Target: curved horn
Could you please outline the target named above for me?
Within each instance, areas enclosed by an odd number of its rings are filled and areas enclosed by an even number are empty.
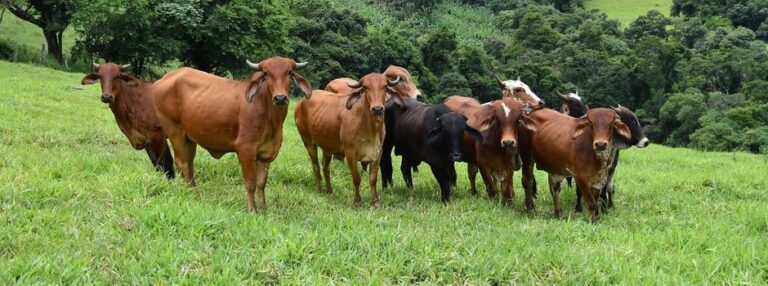
[[[568,100],[568,96],[566,94],[562,94],[558,89],[556,92],[559,96],[565,100]]]
[[[256,71],[261,71],[261,69],[259,65],[260,64],[255,64],[248,60],[246,60],[246,62],[248,66]]]
[[[386,80],[388,81],[388,86],[394,86],[398,84],[401,80],[400,76],[398,75],[395,79],[391,81],[390,80]]]
[[[356,88],[360,88],[362,85],[363,84],[359,81],[355,81],[354,83],[349,82],[348,81],[347,86],[354,89]]]
[[[520,81],[521,79],[519,75],[517,78],[517,81]]]
[[[130,67],[132,65],[130,64],[123,64],[125,65],[121,65],[121,70],[124,70]]]
[[[506,88],[506,86],[502,80],[496,75],[494,75],[495,78],[499,86],[503,88]]]
[[[619,104],[618,103],[617,107],[612,107],[612,110],[613,108],[616,112],[620,112],[620,111],[623,107]]]
[[[94,61],[92,64],[92,66],[94,70],[98,70],[100,68],[100,64],[95,63]]]
[[[301,63],[296,63],[294,64],[294,68],[295,70],[299,70],[305,68],[308,64],[308,62],[303,62]]]

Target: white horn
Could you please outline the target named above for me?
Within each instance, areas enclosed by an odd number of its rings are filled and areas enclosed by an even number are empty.
[[[261,71],[261,69],[259,65],[260,64],[255,64],[248,60],[246,60],[247,65],[251,68],[257,71]]]

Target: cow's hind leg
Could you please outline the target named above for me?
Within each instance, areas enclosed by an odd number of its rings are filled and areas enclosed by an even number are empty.
[[[525,204],[528,211],[535,211],[535,204],[533,200],[536,186],[535,185],[535,180],[533,172],[533,163],[532,158],[523,158],[522,175],[522,183],[525,193]]]
[[[175,134],[169,134],[169,138],[174,149],[175,161],[177,168],[181,171],[182,175],[190,187],[195,187],[196,183],[194,179],[194,167],[193,165],[196,152],[196,143],[188,139],[185,134],[178,132]]]
[[[346,158],[348,166],[350,170],[350,173],[352,177],[354,188],[354,206],[360,206],[361,202],[360,188],[360,184],[361,180],[357,164],[357,159],[353,156],[349,156],[349,154]]]
[[[470,193],[473,195],[477,195],[476,181],[476,177],[478,170],[477,166],[475,164],[469,163],[467,165],[467,169],[468,177],[470,184]]]
[[[560,203],[560,195],[561,189],[562,177],[550,175],[548,176],[550,192],[552,196],[553,200],[554,209],[556,218],[562,218],[562,209]]]
[[[377,190],[378,170],[379,166],[380,166],[378,161],[375,162],[371,164],[370,165],[369,176],[369,180],[371,192],[371,204],[375,206],[377,206],[380,204],[380,200],[379,195]]]
[[[165,138],[154,138],[150,143],[145,149],[150,159],[157,170],[164,173],[167,179],[172,179],[176,176],[173,167],[173,158],[170,149],[167,144]]]
[[[309,143],[310,144],[305,144],[305,148],[306,148],[310,158],[312,166],[313,176],[316,185],[316,189],[318,192],[322,192],[321,181],[322,179],[320,173],[320,167],[319,163],[318,156],[317,146],[313,144]]]
[[[577,183],[575,194],[576,192],[576,201],[575,212],[580,213],[583,211],[582,202],[582,195],[580,189],[580,188]]]
[[[325,177],[325,192],[330,194],[331,193],[332,193],[331,183],[330,170],[330,164],[333,158],[333,155],[327,152],[323,151],[323,166],[322,164],[324,179]]]
[[[407,188],[413,190],[412,168],[412,167],[406,160],[404,156],[403,159],[401,163],[401,172],[403,176],[403,178],[406,183]]]

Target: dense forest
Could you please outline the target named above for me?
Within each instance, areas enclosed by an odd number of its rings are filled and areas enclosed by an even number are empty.
[[[311,62],[304,74],[317,89],[335,77],[359,77],[373,71],[383,71],[390,63],[410,69],[428,101],[436,102],[449,95],[461,94],[487,101],[501,96],[494,77],[523,79],[551,107],[557,107],[561,101],[556,93],[578,91],[592,108],[620,104],[635,110],[653,142],[706,150],[728,151],[733,150],[768,153],[768,14],[768,1],[756,0],[709,1],[697,0],[675,0],[667,17],[657,11],[651,11],[625,26],[596,10],[586,10],[580,0],[418,0],[292,0],[286,1],[220,0],[94,0],[33,1],[3,0],[3,7],[21,18],[24,13],[52,37],[48,42],[60,48],[48,50],[61,61],[61,30],[73,26],[79,38],[71,52],[75,69],[86,72],[92,58],[132,64],[134,73],[156,79],[168,68],[182,64],[225,76],[242,77],[248,72],[244,59],[255,61],[274,55],[282,55]],[[9,42],[0,40],[0,58],[10,58]]]

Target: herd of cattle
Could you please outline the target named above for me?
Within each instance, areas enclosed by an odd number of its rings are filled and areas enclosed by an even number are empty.
[[[311,160],[316,187],[319,192],[331,192],[329,164],[333,158],[346,160],[355,190],[354,204],[361,204],[359,161],[369,176],[372,205],[379,205],[377,182],[380,168],[384,188],[392,185],[392,152],[403,157],[400,168],[407,187],[413,188],[412,172],[423,162],[427,163],[439,185],[442,202],[448,202],[457,177],[453,162],[467,162],[471,193],[476,194],[475,179],[479,170],[489,197],[495,198],[500,184],[503,204],[510,205],[513,199],[513,171],[521,169],[527,210],[533,210],[536,184],[533,174],[534,165],[547,172],[556,218],[562,215],[559,197],[562,179],[575,179],[578,196],[576,210],[580,211],[583,197],[593,222],[612,205],[613,177],[620,150],[635,146],[642,148],[650,144],[635,115],[625,107],[589,109],[577,93],[561,95],[564,101],[559,110],[545,108],[543,101],[520,80],[497,81],[502,90],[500,99],[483,104],[470,97],[450,96],[442,103],[429,105],[419,101],[421,94],[407,70],[392,65],[383,73],[371,73],[359,79],[341,78],[331,81],[324,90],[312,90],[311,85],[297,72],[308,65],[287,58],[273,57],[257,63],[246,62],[255,72],[247,79],[238,81],[223,78],[188,67],[170,72],[156,82],[146,82],[125,74],[127,66],[112,63],[94,64],[94,72],[83,77],[82,84],[101,83],[101,101],[109,105],[121,130],[136,150],[145,149],[155,167],[170,179],[175,177],[172,160],[189,186],[195,186],[193,162],[198,144],[217,159],[229,152],[235,152],[239,158],[247,192],[248,210],[253,211],[266,206],[264,192],[270,164],[277,156],[282,144],[282,127],[287,114],[291,82],[295,83],[305,96],[295,109],[296,126]],[[170,139],[175,157],[171,155],[165,139]],[[318,146],[322,153],[323,188]]]

